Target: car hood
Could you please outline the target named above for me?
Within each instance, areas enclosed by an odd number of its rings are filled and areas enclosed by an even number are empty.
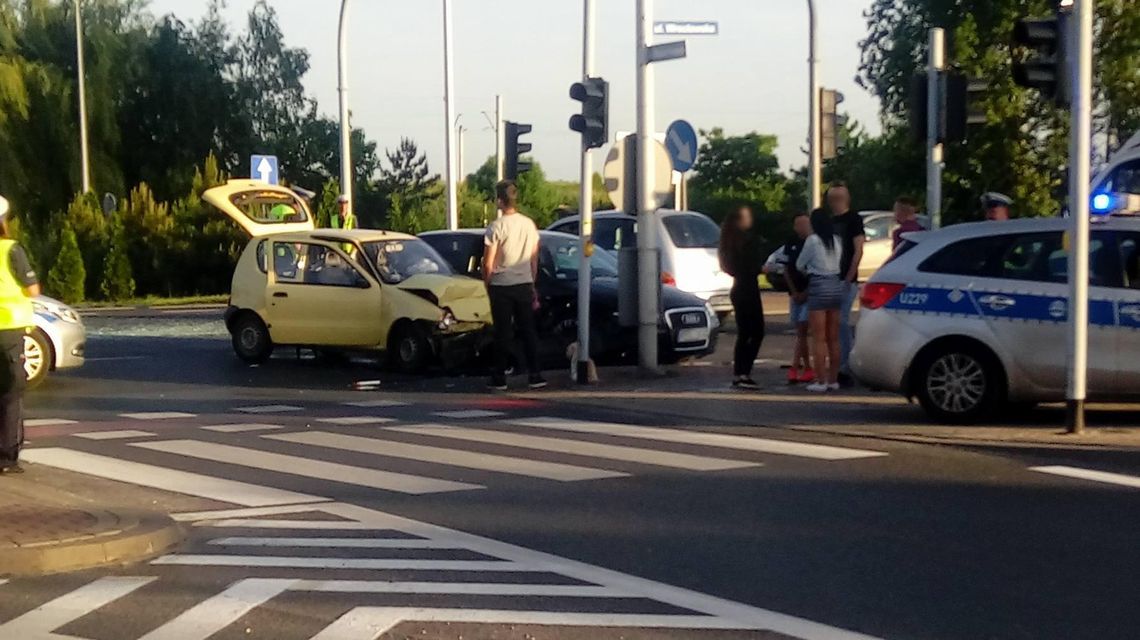
[[[486,322],[489,318],[490,308],[485,285],[480,281],[468,277],[436,274],[418,274],[407,278],[396,286],[401,289],[428,299],[439,307],[451,309],[457,320]]]
[[[705,308],[705,302],[695,295],[680,290],[671,286],[662,286],[661,291],[661,307],[665,310],[681,308]],[[591,298],[592,302],[617,306],[619,295],[618,278],[594,278],[591,282]],[[576,289],[576,283],[572,283],[572,288]]]

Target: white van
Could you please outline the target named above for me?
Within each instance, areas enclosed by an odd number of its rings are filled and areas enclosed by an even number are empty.
[[[708,303],[718,315],[725,315],[733,310],[729,294],[734,280],[720,269],[718,254],[720,228],[706,215],[699,212],[660,210],[653,217],[658,223],[658,237],[660,242],[662,277],[663,282],[695,295]],[[595,245],[612,252],[628,247],[636,246],[636,217],[617,211],[605,211],[594,214],[594,235]],[[548,230],[579,235],[580,217],[575,215],[558,220]]]

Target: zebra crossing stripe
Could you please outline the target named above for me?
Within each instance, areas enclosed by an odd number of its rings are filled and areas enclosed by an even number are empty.
[[[833,461],[888,456],[883,452],[803,443],[715,433],[630,425],[581,421],[546,417],[512,420],[510,424],[528,427],[633,438],[772,454],[785,455]]]
[[[313,557],[275,556],[246,556],[219,554],[169,554],[153,560],[150,564],[165,566],[204,566],[260,568],[293,568],[316,569],[458,571],[516,572],[545,572],[545,569],[506,561],[401,559]]]
[[[492,444],[499,444],[514,447],[604,459],[616,460],[695,471],[714,471],[758,467],[759,463],[701,456],[625,446],[490,430],[434,425],[418,425],[407,427],[388,427],[384,430]]]
[[[160,452],[287,474],[409,494],[424,494],[485,488],[478,485],[392,472],[356,467],[306,458],[220,444],[190,440],[173,440],[169,441],[132,443],[132,446]]]
[[[212,546],[232,546],[300,548],[341,548],[364,549],[456,549],[451,544],[425,539],[399,538],[381,538],[377,539],[361,538],[295,538],[285,537],[279,538],[257,537],[229,537],[210,540],[208,544]]]
[[[189,609],[165,624],[144,636],[139,640],[205,640],[236,621],[253,609],[286,591],[298,581],[290,579],[246,579],[233,584],[221,593],[210,598]]]
[[[327,432],[306,432],[277,435],[267,435],[262,438],[310,446],[414,460],[436,464],[567,482],[602,479],[629,476],[624,473],[565,464],[452,449],[427,446]]]
[[[137,430],[109,430],[105,431],[98,431],[74,434],[77,438],[100,441],[105,440],[126,439],[148,437],[154,437],[155,433]]]
[[[290,590],[335,593],[414,594],[517,596],[530,597],[614,598],[635,598],[639,596],[620,592],[607,587],[597,586],[495,583],[443,582],[408,582],[341,580],[303,580],[294,585]]]
[[[34,639],[51,638],[53,631],[87,614],[127,595],[157,579],[156,577],[103,577],[57,598],[0,626],[0,638],[23,639]]]

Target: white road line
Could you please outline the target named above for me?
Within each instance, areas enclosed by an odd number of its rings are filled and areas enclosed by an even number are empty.
[[[887,456],[885,452],[874,451],[723,434],[620,424],[592,422],[543,417],[510,421],[511,424],[529,427],[606,435],[739,450],[801,457],[832,461]]]
[[[1140,488],[1140,477],[1068,466],[1040,466],[1030,468],[1031,471],[1091,481],[1095,482],[1112,484],[1134,488]]]
[[[377,539],[357,538],[278,538],[256,537],[229,537],[210,540],[208,544],[214,546],[282,547],[287,548],[336,548],[359,549],[455,549],[453,545],[432,540],[404,538],[381,538]]]
[[[625,477],[629,474],[565,464],[420,445],[325,432],[307,432],[264,436],[264,438],[316,447],[320,447],[414,460],[437,464],[568,482],[620,477]]]
[[[484,488],[478,485],[351,466],[317,460],[213,443],[190,440],[174,440],[168,441],[134,443],[130,446],[182,456],[299,476],[415,495]]]
[[[346,402],[342,404],[345,406],[349,406],[361,408],[378,408],[397,407],[408,406],[410,403],[393,400],[371,400],[367,401]]]
[[[317,422],[336,425],[347,426],[354,426],[378,424],[390,423],[396,421],[392,418],[373,416],[352,416],[348,417],[324,418],[316,420]]]
[[[27,419],[23,422],[25,427],[36,427],[59,426],[78,424],[78,422],[74,420],[60,419],[47,418],[45,419]]]
[[[125,596],[157,579],[156,577],[105,577],[96,580],[46,603],[6,623],[0,625],[0,638],[29,639],[64,638],[51,635],[53,631],[118,599]]]
[[[196,554],[171,554],[154,559],[150,564],[170,566],[213,566],[259,568],[297,568],[366,570],[473,571],[506,572],[543,572],[547,570],[506,561],[403,559],[349,558],[274,556],[255,556]]]
[[[144,636],[139,640],[205,640],[241,618],[250,611],[289,589],[297,581],[286,579],[246,579],[233,584],[221,593],[202,602]]]
[[[293,505],[262,507],[254,507],[235,509],[227,509],[171,514],[172,519],[182,522],[190,522],[207,519],[226,519],[263,516],[270,516],[303,513],[312,513],[319,512],[319,507],[312,504]]]
[[[461,595],[483,595],[549,597],[614,598],[638,597],[600,586],[486,583],[409,582],[339,580],[303,580],[291,587],[290,591],[301,591],[343,593],[434,594]]]
[[[234,410],[241,413],[256,414],[281,413],[303,411],[302,407],[287,405],[265,405],[261,406],[254,406],[237,408]]]
[[[269,529],[308,530],[319,531],[367,531],[384,530],[386,527],[379,527],[369,524],[352,521],[296,520],[264,520],[235,518],[237,519],[229,519],[195,522],[195,526],[219,528],[246,528]]]
[[[232,424],[204,426],[200,429],[222,433],[240,433],[256,431],[275,430],[285,428],[279,425],[249,423],[247,424]]]
[[[618,445],[613,445],[499,431],[432,425],[419,425],[407,427],[388,427],[387,430],[483,443],[498,444],[515,447],[597,458],[623,461],[695,471],[716,471],[732,469],[759,467],[760,463],[714,458]]]
[[[29,462],[113,480],[251,507],[320,502],[327,499],[303,494],[129,461],[61,448],[33,448],[24,450],[21,457]]]
[[[154,437],[155,433],[137,430],[108,430],[106,431],[99,431],[73,434],[77,437],[86,439],[99,441],[104,440],[125,439],[145,437]]]
[[[496,417],[506,415],[502,412],[485,410],[460,410],[458,411],[446,411],[433,413],[433,415],[440,417],[454,419],[468,419]]]
[[[191,418],[196,417],[196,414],[180,412],[143,412],[139,413],[129,413],[119,414],[119,417],[142,421],[150,421]]]

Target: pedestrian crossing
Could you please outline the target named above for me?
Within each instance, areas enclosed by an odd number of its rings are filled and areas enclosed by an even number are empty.
[[[0,581],[0,599],[19,592],[25,602],[11,619],[0,618],[0,638],[95,640],[115,628],[118,640],[203,640],[220,637],[272,637],[278,640],[374,640],[406,623],[428,623],[674,629],[693,635],[703,630],[761,630],[809,640],[870,640],[868,636],[785,615],[355,505],[327,502],[226,509],[174,515],[193,532],[191,546],[115,575],[90,578],[68,591],[29,599],[33,580]],[[306,602],[302,612],[289,612],[298,625],[264,628],[296,602]]]
[[[28,448],[24,458],[31,462],[164,489],[192,486],[201,488],[200,497],[239,496],[238,504],[254,507],[305,501],[296,497],[314,492],[336,494],[337,490],[326,485],[349,486],[413,496],[484,490],[511,480],[565,483],[607,481],[661,473],[713,474],[749,471],[790,460],[829,464],[862,464],[886,456],[886,452],[688,429],[591,421],[544,416],[515,417],[499,411],[479,419],[466,412],[452,423],[415,421],[424,414],[378,413],[372,402],[358,416],[341,412],[334,416],[282,415],[267,423],[218,420],[218,416],[196,417],[162,430],[111,429],[74,432],[73,437],[89,445]],[[253,476],[258,484],[282,485],[283,496],[248,489],[241,480]],[[286,404],[234,409],[239,412],[286,408]]]

